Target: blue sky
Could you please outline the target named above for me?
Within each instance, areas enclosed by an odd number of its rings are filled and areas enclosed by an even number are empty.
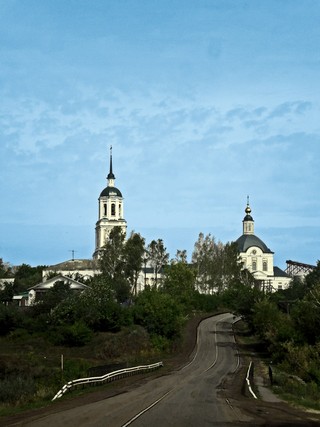
[[[187,249],[190,257],[199,232],[210,233],[223,243],[234,240],[242,234],[242,222],[247,194],[250,198],[256,233],[275,253],[275,264],[284,269],[287,259],[313,264],[319,259],[320,235],[319,202],[320,106],[320,2],[316,0],[112,0],[0,0],[0,257],[14,265],[25,263],[32,265],[54,264],[70,258],[73,249],[77,258],[90,258],[94,250],[94,230],[98,212],[98,196],[106,184],[109,148],[112,144],[116,184],[125,198],[124,211],[129,230],[140,232],[147,242],[161,237],[173,257],[177,249]]]

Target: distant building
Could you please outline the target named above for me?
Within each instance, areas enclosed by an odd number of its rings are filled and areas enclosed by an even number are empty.
[[[28,291],[28,300],[25,305],[29,306],[33,304],[41,299],[44,293],[53,288],[56,283],[61,282],[65,284],[69,285],[70,289],[76,292],[81,292],[88,287],[88,286],[73,279],[60,274],[56,276],[48,279],[36,285],[29,288]]]
[[[42,271],[42,277],[43,281],[55,275],[61,275],[65,276],[70,277],[76,280],[80,277],[85,280],[89,279],[100,272],[98,264],[95,260],[91,259],[74,259],[66,261],[53,265],[49,266]]]
[[[274,291],[287,288],[291,280],[291,277],[278,267],[274,266],[274,253],[267,246],[254,232],[254,221],[251,215],[251,210],[248,199],[245,211],[246,214],[243,220],[243,234],[236,240],[243,268],[248,270],[260,284],[261,289],[270,291]]]

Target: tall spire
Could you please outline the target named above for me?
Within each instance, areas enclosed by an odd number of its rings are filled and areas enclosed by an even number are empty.
[[[250,216],[251,210],[249,203],[249,195],[247,195],[247,205],[245,211],[245,212],[248,216],[249,214]]]
[[[251,209],[249,203],[249,196],[247,196],[247,204],[245,210],[246,215],[243,220],[243,234],[254,234],[254,221],[251,215]]]
[[[109,179],[114,180],[115,178],[115,177],[113,173],[112,166],[112,146],[110,146],[110,166],[109,173],[107,177],[108,180],[111,180]]]

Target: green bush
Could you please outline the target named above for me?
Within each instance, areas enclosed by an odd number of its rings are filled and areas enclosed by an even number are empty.
[[[6,306],[2,304],[0,304],[0,335],[2,336],[6,335],[17,327],[21,322],[21,313],[16,307],[12,306]]]
[[[83,346],[89,343],[93,337],[93,333],[91,329],[87,325],[81,321],[75,323],[72,325],[63,325],[59,327],[54,329],[51,335],[53,341],[55,345],[61,345],[73,347],[78,347]]]
[[[0,381],[0,401],[6,403],[15,404],[20,403],[25,403],[32,400],[33,396],[36,391],[36,387],[35,382],[33,378],[21,375],[12,375]]]
[[[139,294],[136,300],[133,311],[135,322],[143,326],[152,335],[159,335],[168,339],[172,339],[180,335],[183,323],[182,310],[177,301],[172,296],[155,289],[146,289]]]

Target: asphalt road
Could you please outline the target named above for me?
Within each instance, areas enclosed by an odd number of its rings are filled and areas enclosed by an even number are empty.
[[[204,426],[235,427],[242,425],[252,425],[253,420],[236,408],[232,406],[228,399],[221,397],[220,389],[223,379],[230,373],[236,373],[239,365],[239,359],[232,331],[233,316],[229,314],[222,314],[202,321],[198,330],[197,344],[192,361],[182,369],[169,375],[156,378],[126,393],[120,394],[111,398],[48,415],[32,421],[26,421],[20,424],[27,427],[106,427],[145,426],[151,427],[175,426]]]

